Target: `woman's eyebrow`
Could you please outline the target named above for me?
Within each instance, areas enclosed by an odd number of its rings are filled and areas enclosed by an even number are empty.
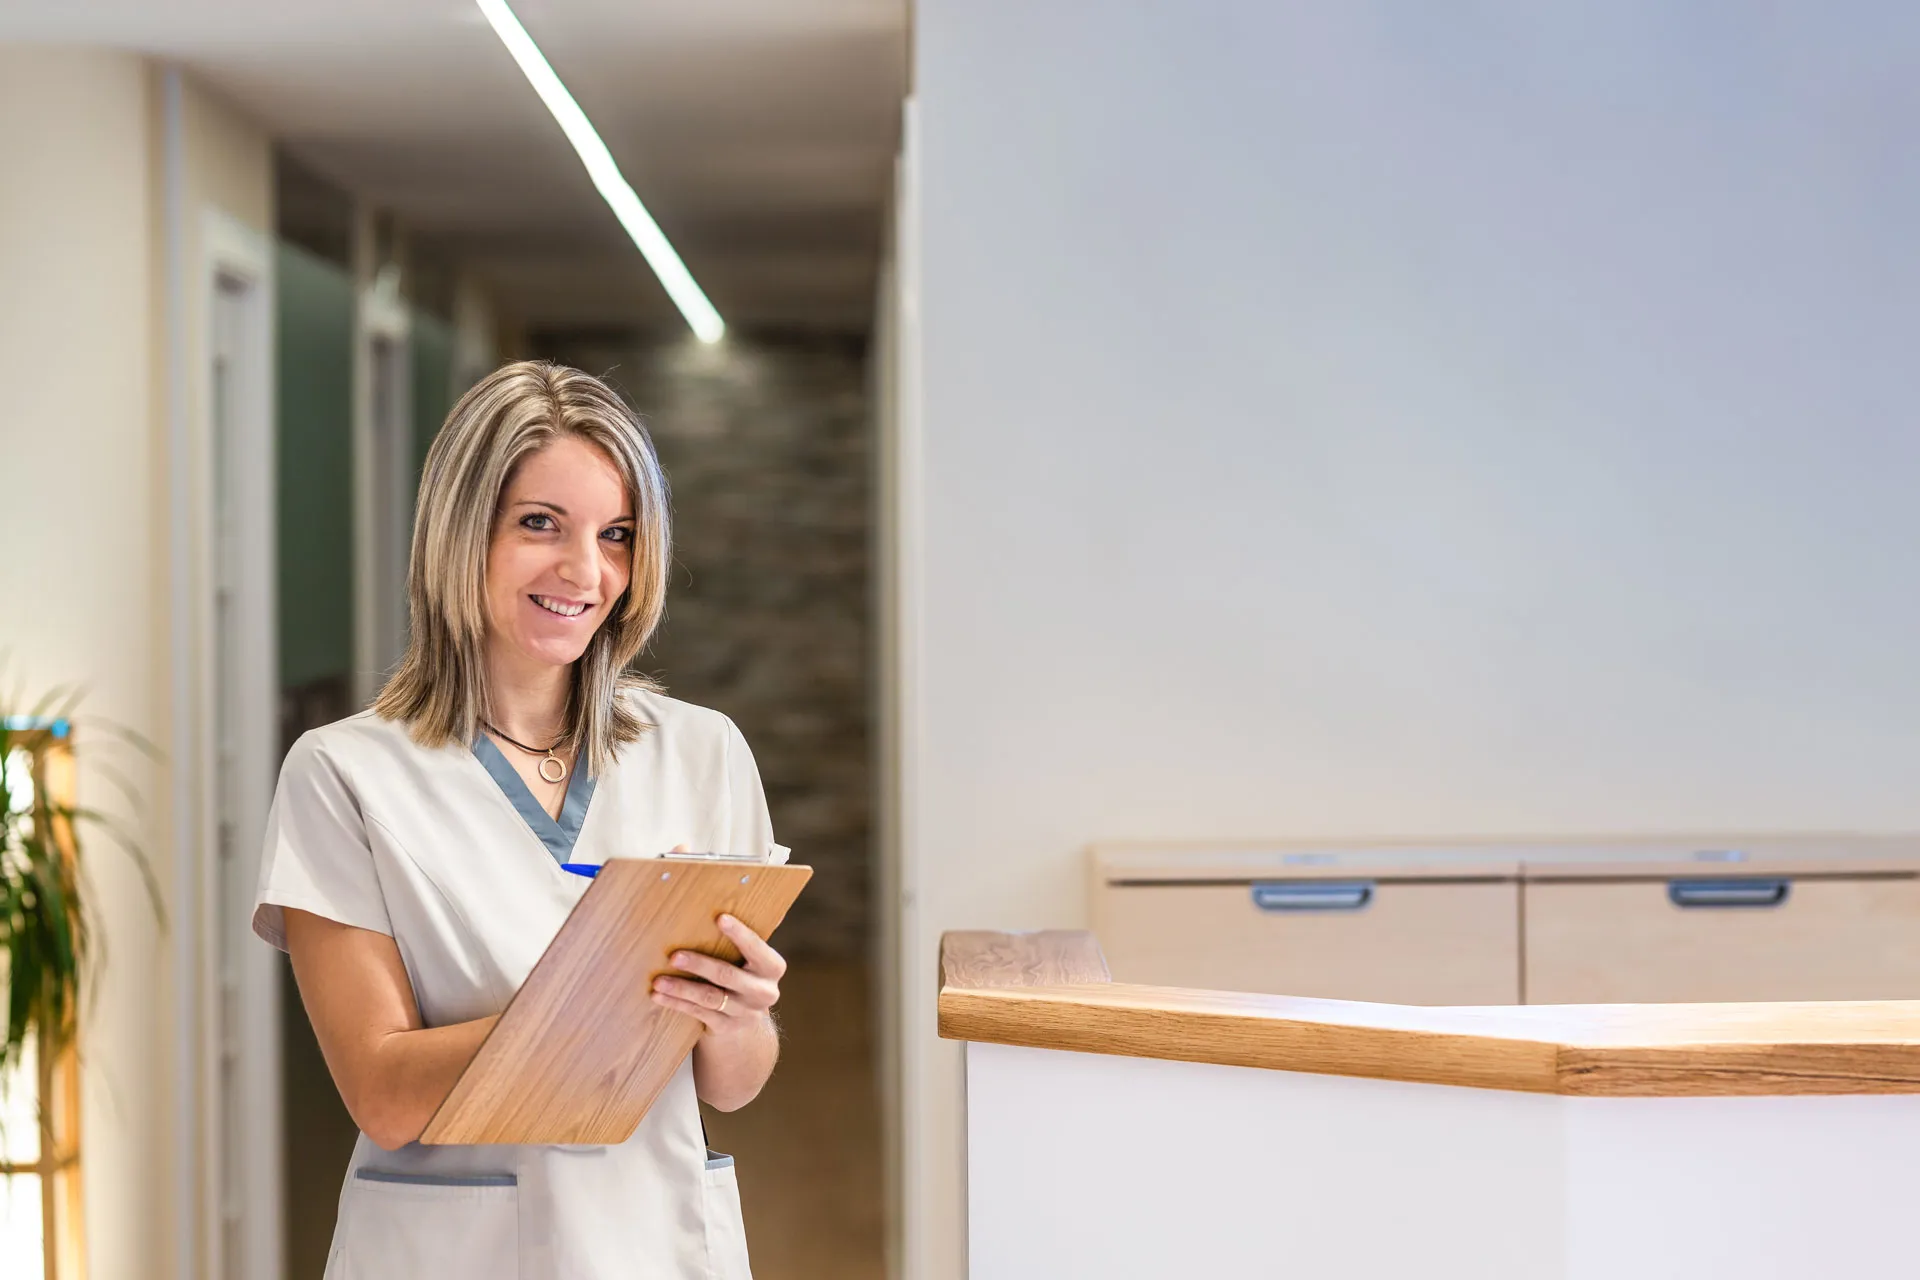
[[[521,499],[511,505],[515,507],[528,506],[543,507],[565,518],[569,514],[564,507],[559,504],[550,501],[539,499]],[[631,524],[636,522],[635,517],[629,514],[624,514],[613,519],[609,524]]]

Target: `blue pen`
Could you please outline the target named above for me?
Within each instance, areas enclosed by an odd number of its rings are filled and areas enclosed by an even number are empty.
[[[601,869],[600,864],[568,863],[561,863],[562,870],[589,878],[595,877]]]

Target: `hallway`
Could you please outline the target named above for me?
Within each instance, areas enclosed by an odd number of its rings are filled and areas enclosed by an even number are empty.
[[[52,677],[105,685],[98,707],[156,739],[178,769],[135,773],[142,806],[123,815],[154,854],[169,910],[163,929],[132,885],[109,878],[98,901],[111,948],[86,1082],[90,1222],[112,1224],[89,1263],[100,1276],[318,1280],[355,1131],[315,1041],[284,959],[251,936],[247,896],[280,755],[305,730],[351,715],[375,694],[404,645],[411,512],[426,449],[459,394],[502,361],[557,357],[607,377],[648,423],[673,487],[675,555],[665,626],[636,664],[676,696],[731,716],[752,746],[778,835],[816,875],[777,941],[793,965],[781,1011],[786,1057],[760,1100],[710,1126],[736,1156],[761,1277],[883,1275],[884,1209],[874,1010],[866,966],[878,925],[873,902],[873,334],[906,75],[906,0],[627,6],[356,0],[325,6],[243,0],[20,0],[0,11],[0,164],[17,177],[0,203],[0,318],[39,386],[88,386],[96,412],[8,458],[42,477],[95,468],[88,492],[111,504],[63,564],[80,593],[49,615],[87,619],[84,636],[22,617],[7,630],[32,682]],[[690,278],[725,330],[698,323],[671,265]]]

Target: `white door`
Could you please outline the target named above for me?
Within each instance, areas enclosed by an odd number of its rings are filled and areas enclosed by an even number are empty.
[[[206,1126],[201,1142],[207,1165],[206,1274],[226,1280],[275,1280],[283,1273],[278,1041],[279,955],[253,938],[250,922],[260,846],[278,759],[275,656],[270,282],[264,246],[257,237],[220,219],[212,224],[206,339],[207,504],[202,714],[204,831],[201,909],[207,924],[203,974],[208,995],[203,1080]]]

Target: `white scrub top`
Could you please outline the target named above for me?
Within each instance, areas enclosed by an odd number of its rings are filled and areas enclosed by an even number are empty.
[[[784,862],[788,851],[775,843],[761,782],[745,741],[727,716],[656,694],[631,693],[635,711],[653,726],[598,778],[573,777],[559,823],[541,809],[490,741],[428,750],[414,743],[403,726],[367,711],[302,735],[285,758],[270,814],[253,927],[268,943],[285,950],[283,906],[394,937],[426,1026],[448,1025],[502,1012],[591,880],[559,865],[664,853],[675,846]],[[390,1153],[359,1135],[342,1191],[326,1280],[416,1280],[424,1275],[474,1280],[743,1280],[749,1273],[733,1163],[706,1150],[689,1059],[627,1142],[611,1146],[408,1146]]]

